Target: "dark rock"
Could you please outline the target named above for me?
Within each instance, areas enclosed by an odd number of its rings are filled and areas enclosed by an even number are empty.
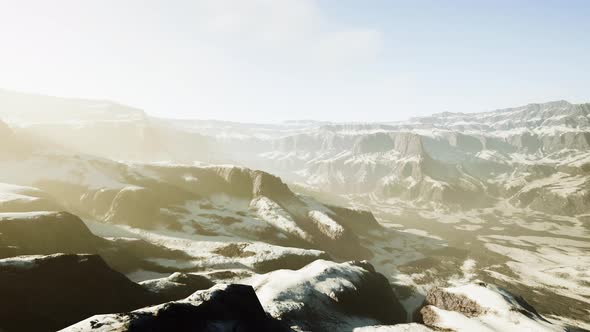
[[[373,318],[386,325],[401,323],[406,322],[406,311],[397,298],[389,282],[385,276],[375,271],[374,267],[365,260],[360,262],[352,262],[351,264],[365,269],[368,273],[362,274],[360,280],[353,283],[356,285],[356,291],[352,292],[344,292],[338,296],[338,302],[344,312],[353,315]]]
[[[173,250],[141,240],[131,239],[122,239],[108,240],[93,234],[79,217],[67,212],[41,212],[35,213],[11,214],[0,218],[0,258],[22,255],[44,255],[60,253],[77,254],[75,253],[99,254],[107,261],[109,265],[120,272],[130,272],[139,268],[148,270],[159,268],[152,263],[148,263],[144,258],[161,258],[182,260],[191,258],[185,253],[177,250]],[[176,272],[168,269],[161,272]]]
[[[74,255],[58,254],[49,256],[21,256],[0,260],[0,291],[2,302],[0,313],[0,330],[11,331],[55,331],[95,314],[133,310],[144,306],[162,302],[159,297],[110,268],[98,255]]]
[[[79,323],[64,330],[70,332],[90,331],[97,326],[113,331],[145,332],[174,331],[287,331],[281,324],[267,316],[260,303],[252,287],[243,285],[218,285],[208,290],[199,291],[182,301],[168,303],[128,313],[114,315],[96,316]]]
[[[0,238],[2,238],[5,245],[17,247],[20,254],[42,254],[65,253],[97,253],[98,247],[104,244],[105,240],[92,234],[83,222],[76,216],[66,212],[57,212],[53,213],[44,213],[16,214],[6,217],[0,217]]]

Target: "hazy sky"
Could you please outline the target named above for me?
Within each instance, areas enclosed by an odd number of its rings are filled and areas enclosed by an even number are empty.
[[[76,97],[105,98],[145,109],[150,114],[171,117],[209,118],[241,121],[262,122],[297,119],[381,121],[402,119],[415,115],[444,111],[477,111],[559,99],[590,103],[590,1],[496,0],[483,1],[307,0],[169,0],[165,1],[133,0],[0,0],[0,87],[13,90]]]

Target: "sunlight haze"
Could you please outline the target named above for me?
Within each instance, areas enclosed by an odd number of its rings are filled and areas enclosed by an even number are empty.
[[[580,74],[590,72],[588,3],[584,1],[476,1],[374,1],[296,0],[100,1],[16,1],[0,0],[0,88],[11,90],[60,96],[106,99],[141,108],[155,117],[217,119],[250,122],[271,122],[295,119],[354,121],[390,121],[445,111],[474,112],[554,100],[567,100],[574,103],[590,101],[590,76]]]

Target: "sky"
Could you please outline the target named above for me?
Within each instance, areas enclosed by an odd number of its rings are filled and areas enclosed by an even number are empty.
[[[0,0],[0,88],[59,96],[106,99],[141,108],[151,115],[173,118],[216,119],[249,122],[275,122],[297,119],[344,121],[392,121],[444,111],[475,112],[562,99],[577,103],[590,101],[590,1],[564,0],[489,0],[467,1],[411,0],[116,0]]]

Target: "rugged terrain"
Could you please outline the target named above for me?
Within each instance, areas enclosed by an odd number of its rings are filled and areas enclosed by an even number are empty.
[[[140,110],[106,101],[65,99],[0,91],[0,182],[0,278],[11,305],[3,308],[0,329],[47,331],[68,327],[72,331],[203,329],[391,331],[471,330],[581,330],[590,328],[590,196],[590,105],[561,101],[482,113],[442,113],[395,123],[324,123],[303,121],[272,125],[154,118]],[[128,300],[118,302],[102,289],[111,287]],[[88,293],[80,298],[74,288]],[[40,306],[52,308],[39,315]],[[104,282],[89,282],[95,275]],[[239,314],[246,306],[251,315]]]

